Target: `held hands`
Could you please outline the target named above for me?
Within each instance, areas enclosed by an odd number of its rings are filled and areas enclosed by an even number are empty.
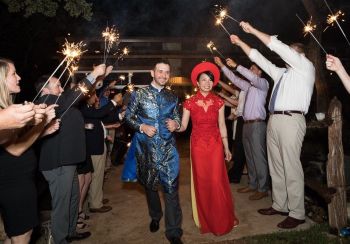
[[[35,113],[34,117],[33,124],[36,125],[40,124],[45,118],[46,114],[46,110],[47,106],[46,104],[37,104],[39,105],[34,105],[34,109]]]
[[[226,59],[226,63],[229,67],[236,68],[238,64],[232,59],[228,58]]]
[[[240,38],[236,35],[230,35],[230,39],[232,44],[239,46],[242,42]]]
[[[230,161],[232,159],[232,155],[229,149],[227,147],[225,150],[225,159],[226,161]]]
[[[219,67],[223,67],[224,65],[220,58],[218,57],[214,57],[214,61]]]
[[[244,32],[249,33],[253,33],[255,29],[253,26],[251,26],[249,22],[246,22],[242,21],[241,20],[240,25],[242,28]]]
[[[179,125],[176,121],[171,119],[167,119],[166,121],[166,125],[169,131],[172,132],[174,132],[177,128],[178,130]]]
[[[140,128],[147,136],[152,137],[156,134],[157,130],[155,127],[149,125],[143,124],[142,124]]]
[[[56,117],[55,108],[59,106],[57,104],[53,104],[49,106],[45,109],[46,119],[46,125],[47,125]]]
[[[21,128],[34,119],[35,114],[34,105],[33,103],[28,103],[23,105],[21,104],[13,104],[8,107],[4,110],[2,110],[1,116],[8,117],[9,125],[13,128]]]
[[[47,124],[43,133],[42,136],[44,136],[52,134],[58,130],[60,126],[60,120],[58,119],[54,119],[56,120],[53,120]]]
[[[340,60],[336,57],[332,55],[328,54],[327,55],[326,64],[326,68],[329,70],[337,72],[342,69],[343,69],[343,66]]]

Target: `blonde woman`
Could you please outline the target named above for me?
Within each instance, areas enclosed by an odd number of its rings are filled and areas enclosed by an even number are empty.
[[[57,123],[44,130],[47,124],[55,117],[54,106],[48,107],[45,105],[35,105],[29,104],[35,112],[32,120],[29,120],[25,129],[21,129],[11,130],[11,134],[6,142],[0,146],[0,208],[4,223],[5,231],[8,237],[5,241],[5,244],[12,243],[29,243],[32,230],[38,223],[36,195],[36,189],[34,180],[34,176],[36,169],[36,160],[34,152],[31,148],[32,144],[43,134],[51,133],[58,129]],[[20,92],[19,82],[21,78],[17,75],[15,67],[12,61],[4,59],[0,59],[0,110],[6,109],[12,105],[12,95]]]

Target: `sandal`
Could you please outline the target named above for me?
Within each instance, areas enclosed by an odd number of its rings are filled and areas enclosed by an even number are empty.
[[[87,216],[82,210],[81,212],[79,212],[78,216],[79,220],[88,220],[89,218],[88,214]]]

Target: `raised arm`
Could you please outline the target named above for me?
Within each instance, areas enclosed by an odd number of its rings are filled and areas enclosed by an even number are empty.
[[[338,57],[333,56],[328,54],[327,56],[326,65],[327,69],[332,71],[336,72],[349,94],[350,92],[350,77]]]
[[[280,68],[275,65],[263,56],[260,52],[255,49],[251,48],[243,41],[236,35],[231,35],[230,38],[232,43],[235,45],[239,46],[245,52],[252,62],[256,63],[259,67],[275,81],[278,81],[285,69],[284,68]]]
[[[262,78],[251,71],[251,70],[239,65],[236,70],[239,73],[243,76],[248,80],[249,80],[251,85],[261,90],[266,91],[268,90],[269,86],[267,81],[265,80],[267,79]]]
[[[280,41],[275,37],[277,36],[271,36],[258,30],[252,26],[247,22],[246,22],[241,21],[240,25],[245,32],[251,34],[255,36],[273,51],[277,53],[287,64],[296,69],[300,70],[304,70],[310,68],[306,65],[305,61],[306,59],[305,55],[298,52],[294,49]]]

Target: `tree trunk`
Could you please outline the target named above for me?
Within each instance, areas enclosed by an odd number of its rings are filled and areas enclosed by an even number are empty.
[[[329,152],[327,164],[327,186],[334,188],[337,190],[332,199],[330,204],[328,205],[329,223],[331,230],[339,232],[341,228],[345,227],[347,224],[347,217],[346,194],[346,185],[344,167],[344,157],[342,141],[342,119],[341,112],[342,106],[339,100],[335,96],[332,100],[329,108],[328,115],[332,120],[333,122],[328,129],[328,136]]]
[[[329,97],[327,84],[325,80],[324,69],[325,56],[313,38],[310,37],[310,40],[307,46],[307,55],[308,57],[314,65],[316,70],[315,84],[316,90],[316,112],[326,112],[328,108],[329,101]],[[312,22],[318,26],[313,33],[317,40],[321,43],[322,38],[323,26],[323,22],[324,14],[326,13],[325,8],[323,1],[307,0],[302,0],[303,3],[307,11],[312,18]]]

